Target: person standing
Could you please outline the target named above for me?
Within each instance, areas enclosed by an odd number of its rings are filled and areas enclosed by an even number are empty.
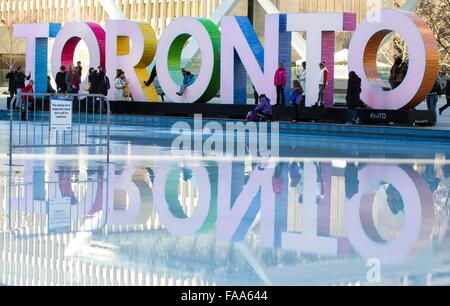
[[[97,94],[97,90],[96,75],[96,70],[92,67],[90,67],[88,73],[88,81],[86,86],[86,90],[90,93],[88,94]]]
[[[49,76],[47,76],[47,93],[52,94],[56,93],[56,91],[52,86],[51,81],[51,77]]]
[[[440,83],[438,79],[436,79],[433,88],[426,98],[427,105],[427,109],[433,113],[433,125],[435,125],[437,121],[437,117],[436,108],[439,96],[442,94],[441,89]]]
[[[21,110],[21,120],[25,120],[24,121],[28,120],[28,116],[29,102],[33,102],[33,96],[25,95],[27,96],[22,97],[21,102],[20,108]],[[33,94],[34,90],[33,89],[34,81],[30,80],[28,84],[24,87],[22,89],[22,93],[25,94]]]
[[[357,74],[352,70],[349,74],[346,99],[346,105],[348,110],[349,118],[347,124],[357,124],[357,114],[356,110],[360,103],[361,84],[361,80]]]
[[[118,101],[123,101],[126,99],[125,94],[125,88],[127,84],[127,82],[125,78],[125,74],[124,71],[120,70],[119,70],[116,77],[114,81],[114,85],[116,90],[115,95],[115,100]]]
[[[16,91],[18,95],[15,106],[16,108],[20,107],[21,103],[21,98],[20,94],[22,93],[22,90],[25,86],[25,82],[26,80],[30,80],[31,76],[31,71],[27,77],[22,71],[22,67],[18,67],[16,72],[14,76],[14,84]]]
[[[82,70],[81,61],[77,61],[76,70],[79,80],[81,80],[82,76]]]
[[[195,77],[191,72],[186,70],[183,67],[182,71],[183,77],[183,83],[181,87],[179,92],[175,93],[179,96],[181,96],[183,95],[185,90],[194,83],[195,79]]]
[[[69,70],[67,74],[66,75],[66,80],[67,92],[72,94],[76,94],[79,92],[80,86],[79,88],[80,83],[80,79],[78,75],[78,71],[77,71],[75,66],[71,64],[70,66],[69,64]]]
[[[277,96],[277,105],[285,105],[285,98],[284,89],[286,85],[287,81],[287,75],[286,70],[283,65],[282,63],[279,63],[278,69],[276,70],[274,78],[274,84],[276,88]]]
[[[302,100],[303,105],[306,105],[306,61],[302,62],[302,68],[303,68],[301,73],[300,74],[298,78],[300,82],[301,87],[303,91],[302,98],[303,102]]]
[[[110,88],[109,78],[106,75],[106,71],[102,68],[104,67],[99,66],[96,75],[96,81],[97,93],[102,95],[107,96],[108,91]]]
[[[397,57],[392,67],[391,67],[389,79],[389,83],[393,91],[396,88],[400,85],[404,78],[404,74],[403,69],[404,64],[402,59],[401,57]]]
[[[8,90],[10,94],[10,99],[12,99],[16,93],[15,83],[15,79],[16,69],[13,65],[5,76],[6,79],[8,79]]]
[[[439,114],[442,115],[443,111],[445,111],[449,106],[450,108],[450,79],[447,79],[445,88],[444,88],[443,92],[445,93],[446,97],[446,105],[445,105],[439,109]]]
[[[99,66],[98,69],[96,76],[96,82],[97,90],[98,94],[100,94],[106,97],[108,95],[108,91],[110,88],[110,83],[109,79],[106,75],[106,70],[103,69],[103,67]],[[99,104],[97,108],[100,112],[105,111],[106,111],[106,103],[104,98],[99,98],[96,100],[99,100]]]
[[[65,93],[67,92],[66,77],[66,68],[63,64],[60,68],[60,71],[56,74],[55,81],[58,93]]]
[[[294,123],[298,122],[300,118],[299,117],[299,112],[304,109],[303,101],[302,97],[303,93],[303,90],[298,80],[294,80],[292,85],[293,88],[292,93],[290,99],[290,103],[294,108],[294,117],[292,121]]]
[[[319,88],[318,99],[315,105],[317,107],[323,107],[324,105],[324,91],[326,88],[328,84],[328,70],[325,65],[322,61],[319,65],[320,71],[320,75],[318,85],[319,83]]]

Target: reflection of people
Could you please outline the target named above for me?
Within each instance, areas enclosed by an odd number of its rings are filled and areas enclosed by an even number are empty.
[[[347,110],[348,108],[349,118],[347,124],[357,124],[357,114],[356,109],[360,104],[361,82],[361,80],[355,72],[351,71],[349,75],[347,90],[346,101]]]
[[[183,95],[185,90],[194,83],[195,79],[195,77],[191,72],[186,70],[183,67],[182,71],[183,77],[183,83],[181,87],[179,92],[175,93],[179,96],[181,96]]]
[[[59,187],[61,195],[61,197],[69,197],[71,201],[71,205],[75,205],[79,202],[78,201],[72,189],[72,184],[70,176],[64,168],[63,170],[58,173],[58,177]]]
[[[345,179],[345,195],[346,199],[350,200],[351,198],[359,192],[359,187],[358,170],[357,166],[353,163],[347,163],[344,173]]]
[[[272,183],[273,191],[275,194],[279,194],[283,193],[284,189],[284,183],[282,175],[283,168],[283,164],[281,163],[280,163],[276,165],[274,173],[272,179]]]
[[[394,215],[398,215],[399,213],[404,212],[404,203],[401,195],[399,191],[392,186],[393,185],[389,184],[386,190],[387,200],[388,205],[391,211]]]

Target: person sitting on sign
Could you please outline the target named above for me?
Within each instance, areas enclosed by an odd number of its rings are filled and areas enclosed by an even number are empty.
[[[179,96],[181,96],[183,95],[185,90],[194,83],[195,79],[195,77],[191,72],[186,70],[183,67],[182,71],[183,77],[183,83],[181,87],[179,92],[175,93]]]
[[[272,110],[272,106],[270,102],[270,99],[264,94],[263,94],[259,96],[259,98],[260,102],[253,111],[249,112],[247,116],[247,120],[256,122],[263,121],[272,121],[273,119]]]

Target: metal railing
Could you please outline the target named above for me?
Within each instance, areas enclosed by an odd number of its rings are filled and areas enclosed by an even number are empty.
[[[110,105],[108,100],[105,96],[96,94],[61,94],[22,93],[13,97],[10,104],[10,129],[9,152],[9,165],[12,166],[14,149],[23,148],[40,148],[89,147],[97,148],[102,147],[106,149],[106,162],[109,163],[110,157]],[[52,108],[56,102],[65,102],[72,110],[65,109],[65,127],[58,126],[55,121],[58,116]]]

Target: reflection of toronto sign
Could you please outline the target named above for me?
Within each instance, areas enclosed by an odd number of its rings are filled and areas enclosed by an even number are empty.
[[[181,17],[170,23],[158,41],[151,24],[124,20],[108,20],[104,27],[92,22],[73,22],[63,25],[55,23],[21,24],[14,25],[14,36],[26,38],[27,47],[26,70],[31,71],[36,82],[36,92],[45,92],[47,84],[47,62],[51,58],[51,74],[55,76],[61,64],[67,65],[73,63],[75,48],[82,39],[89,49],[89,62],[91,67],[105,66],[109,77],[114,80],[117,69],[123,69],[130,83],[130,89],[136,101],[159,101],[155,88],[142,86],[148,77],[147,67],[155,60],[160,84],[165,93],[175,102],[208,102],[220,91],[222,103],[243,103],[246,99],[246,72],[258,93],[265,93],[272,101],[276,101],[276,91],[273,85],[273,75],[280,61],[288,68],[291,63],[291,32],[296,31],[306,32],[307,40],[306,47],[309,65],[306,87],[307,101],[316,101],[316,85],[320,72],[314,63],[323,61],[329,65],[330,83],[325,93],[326,106],[331,106],[333,102],[334,51],[335,33],[341,31],[355,31],[349,49],[349,70],[355,71],[362,79],[362,100],[375,109],[390,109],[413,108],[423,101],[433,85],[439,64],[438,50],[432,32],[423,20],[411,13],[397,10],[384,9],[379,12],[378,22],[367,19],[356,28],[356,16],[352,13],[318,13],[265,15],[264,47],[260,42],[247,17],[223,16],[220,29],[208,19],[189,17]],[[370,80],[379,78],[376,66],[377,49],[385,37],[392,32],[397,32],[405,41],[409,49],[410,62],[409,71],[403,83],[394,90],[386,92],[372,84]],[[201,56],[201,67],[195,82],[182,97],[175,95],[181,83],[180,60],[183,46],[191,37],[197,41]],[[49,38],[55,39],[50,57],[47,50]],[[114,97],[114,87],[108,97]],[[291,88],[286,85],[286,93]]]
[[[289,228],[288,221],[293,212],[289,207],[287,183],[288,179],[287,167],[279,174],[286,187],[280,192],[273,189],[274,165],[261,168],[257,165],[246,181],[244,174],[244,164],[227,161],[205,165],[198,163],[186,164],[192,173],[198,193],[195,209],[188,214],[183,209],[179,196],[180,170],[177,164],[163,164],[154,168],[154,179],[152,185],[143,174],[146,168],[131,164],[122,171],[118,168],[109,176],[110,182],[107,189],[102,170],[98,174],[98,183],[87,184],[84,193],[78,190],[76,199],[79,205],[72,205],[71,220],[84,223],[84,230],[94,230],[106,225],[144,225],[154,214],[158,214],[158,221],[170,233],[177,236],[196,236],[214,232],[217,242],[232,243],[243,241],[258,220],[261,246],[271,247],[330,256],[348,256],[354,250],[366,259],[377,258],[382,263],[401,263],[418,254],[428,243],[435,220],[432,194],[425,180],[414,170],[388,165],[367,165],[358,171],[358,191],[349,199],[345,199],[341,218],[333,219],[331,193],[332,163],[323,163],[321,179],[324,183],[324,197],[317,204],[317,172],[314,163],[305,161],[304,176],[310,178],[303,181],[303,203],[297,221],[302,224],[301,231]],[[403,225],[393,240],[385,240],[376,224],[375,198],[381,184],[392,184],[400,194],[404,204],[403,213]],[[40,188],[45,186],[35,182],[33,188],[26,188],[22,198],[12,198],[11,211],[42,213],[46,211],[41,205],[24,205],[24,203],[33,203]],[[108,188],[110,195],[126,194],[127,203],[125,207],[115,204],[115,196],[106,203],[104,196]],[[59,188],[49,188],[47,192],[55,190],[54,198],[64,191],[67,196],[68,186],[59,181]],[[346,235],[333,233],[332,223],[345,225]],[[29,181],[33,176],[32,165],[27,161],[24,181]],[[54,174],[48,172],[50,180]],[[78,206],[82,212],[78,213]]]

